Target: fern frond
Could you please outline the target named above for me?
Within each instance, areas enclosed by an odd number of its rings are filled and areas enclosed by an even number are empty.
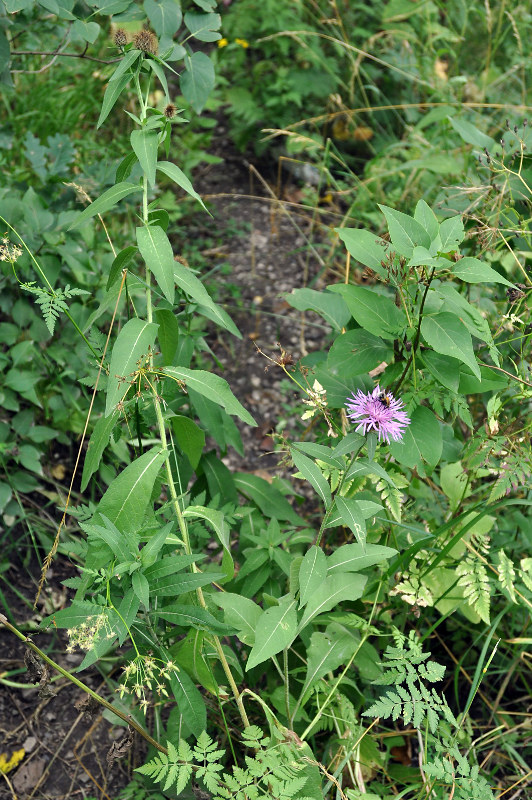
[[[457,573],[459,576],[458,585],[464,588],[464,596],[468,603],[473,608],[483,621],[489,624],[490,618],[490,583],[486,569],[482,563],[473,557],[468,557],[457,566]]]
[[[499,581],[504,589],[506,589],[511,599],[515,604],[517,601],[515,593],[515,588],[514,584],[516,575],[513,563],[508,557],[503,550],[500,550],[498,554],[498,575]]]

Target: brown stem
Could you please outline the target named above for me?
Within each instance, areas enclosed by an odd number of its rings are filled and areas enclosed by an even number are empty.
[[[54,51],[26,51],[12,51],[10,56],[22,56],[26,55],[47,56],[54,56],[78,58],[104,64],[111,64],[120,61],[121,59],[104,60],[94,57],[86,55],[84,50],[82,54],[74,53],[66,53]]]

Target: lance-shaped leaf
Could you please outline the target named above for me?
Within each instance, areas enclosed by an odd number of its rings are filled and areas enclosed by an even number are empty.
[[[152,271],[159,286],[168,301],[173,305],[175,293],[174,274],[174,256],[170,242],[164,230],[160,226],[144,226],[136,229],[138,247],[147,267]]]
[[[195,199],[207,210],[199,194],[194,189],[190,181],[180,168],[171,162],[165,161],[157,162],[157,170],[161,172],[171,179],[185,191]],[[202,54],[194,54],[197,55],[204,55]]]
[[[255,641],[255,632],[258,621],[264,611],[254,602],[246,597],[238,594],[227,592],[220,592],[210,596],[213,601],[224,610],[224,619],[227,624],[235,628],[239,639],[244,643],[248,645],[253,645]]]
[[[132,147],[148,180],[148,184],[153,187],[155,183],[158,143],[158,134],[154,131],[143,129],[132,131],[130,138]]]
[[[290,452],[295,465],[301,474],[309,481],[320,497],[327,510],[331,504],[331,491],[328,483],[321,471],[314,461],[304,455],[295,447],[291,447]]]
[[[364,549],[359,543],[352,543],[339,548],[327,559],[328,575],[349,572],[357,572],[365,568],[389,559],[396,555],[397,551],[391,548],[385,546],[374,544],[367,544]]]
[[[111,433],[118,419],[118,411],[115,411],[107,417],[103,416],[99,419],[95,426],[89,442],[84,462],[81,485],[81,491],[84,491],[92,475],[99,467],[102,455],[109,442]]]
[[[421,324],[421,333],[427,344],[437,352],[457,359],[468,366],[476,377],[480,379],[481,373],[473,349],[471,335],[462,321],[454,314],[447,312],[440,312],[433,315],[424,317]]]
[[[320,678],[344,664],[352,655],[360,644],[356,637],[344,632],[334,637],[327,633],[316,632],[311,635],[310,645],[307,651],[307,671],[304,684],[301,693],[302,700],[308,691]]]
[[[234,574],[234,564],[230,549],[229,535],[230,531],[222,511],[201,506],[188,506],[183,513],[183,517],[198,518],[203,519],[209,523],[213,529],[223,549],[222,566],[225,574],[221,583],[231,579]]]
[[[220,325],[228,330],[239,338],[242,338],[238,329],[227,313],[213,301],[203,284],[194,274],[191,270],[178,262],[174,262],[174,278],[179,287],[188,294],[191,298],[211,312],[210,317]]]
[[[356,499],[352,498],[346,498],[339,496],[335,496],[335,502],[336,508],[341,516],[344,524],[351,529],[360,545],[364,548],[366,541],[366,527],[364,515]]]
[[[187,628],[192,627],[201,630],[219,635],[234,634],[234,628],[218,621],[213,615],[205,609],[197,606],[175,603],[153,611],[154,616],[159,617],[168,621],[175,625]]]
[[[366,576],[355,574],[334,574],[327,577],[308,602],[298,629],[300,633],[315,616],[330,610],[343,601],[348,600],[353,601],[361,597],[367,580]]]
[[[164,374],[175,380],[184,382],[186,386],[191,388],[224,408],[228,414],[237,416],[247,424],[253,426],[257,424],[253,418],[237,399],[232,392],[227,382],[222,377],[203,370],[193,370],[180,367],[164,367]]]
[[[464,257],[455,263],[452,267],[452,274],[464,281],[470,283],[489,282],[500,283],[512,287],[513,284],[491,267],[476,258],[470,257]]]
[[[395,249],[402,255],[406,257],[411,257],[414,248],[418,245],[429,248],[431,244],[431,238],[423,226],[412,217],[404,213],[383,205],[379,204],[379,207],[385,216],[387,221],[391,241]]]
[[[108,416],[113,413],[117,404],[124,398],[129,387],[129,383],[134,379],[134,375],[142,364],[143,359],[148,355],[149,351],[154,345],[158,327],[157,323],[150,323],[135,317],[128,321],[121,330],[114,344],[110,363],[106,407],[105,415]]]
[[[181,670],[178,672],[173,672],[170,678],[170,685],[176,701],[180,713],[186,725],[196,738],[206,729],[206,708],[201,694],[185,671]]]
[[[101,126],[108,116],[122,92],[129,83],[132,77],[130,74],[124,74],[117,80],[110,80],[106,88],[99,117],[97,124],[97,128],[101,127]]]
[[[100,515],[105,515],[122,533],[131,533],[140,529],[151,495],[155,481],[161,466],[167,456],[167,451],[162,451],[157,448],[153,448],[125,468],[112,482],[99,503],[93,522],[100,522]]]
[[[114,207],[120,200],[136,191],[141,190],[138,185],[126,182],[122,182],[117,184],[106,191],[98,198],[80,213],[69,227],[69,231],[83,223],[97,214],[102,214]]]
[[[301,563],[299,570],[300,607],[304,606],[324,581],[327,573],[327,560],[323,550],[314,544],[306,553]]]
[[[257,624],[255,635],[255,642],[248,659],[246,666],[246,671],[265,661],[272,656],[289,647],[296,635],[297,625],[296,600],[291,595],[281,599],[278,605],[264,611]]]

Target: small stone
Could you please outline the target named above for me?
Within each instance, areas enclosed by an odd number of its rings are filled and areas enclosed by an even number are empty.
[[[30,753],[35,747],[37,743],[37,741],[36,737],[32,736],[28,736],[24,742],[23,742],[22,746],[26,753]]]

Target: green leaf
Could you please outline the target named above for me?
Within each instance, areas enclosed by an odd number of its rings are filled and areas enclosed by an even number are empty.
[[[121,272],[132,259],[138,251],[137,246],[128,246],[117,254],[111,266],[106,287],[106,291],[110,291],[109,290],[116,280]]]
[[[195,591],[196,589],[207,585],[222,578],[223,573],[215,573],[207,572],[205,573],[177,573],[168,575],[155,581],[151,578],[150,585],[150,593],[156,597],[175,597]]]
[[[433,315],[424,317],[421,324],[421,333],[427,344],[437,352],[457,359],[468,366],[480,380],[480,369],[475,357],[472,344],[471,336],[466,327],[457,316],[448,312],[440,312]]]
[[[512,283],[502,276],[496,271],[478,259],[471,257],[465,257],[456,262],[452,267],[452,271],[453,275],[468,283],[490,282],[503,284],[512,288]]]
[[[134,192],[140,191],[138,185],[125,182],[117,184],[106,191],[98,198],[81,212],[67,230],[71,230],[98,214],[102,214],[114,207],[120,200]]]
[[[184,22],[189,31],[192,36],[200,41],[207,42],[211,42],[219,40],[221,36],[219,29],[221,25],[221,16],[216,13],[210,13],[202,14],[191,12],[187,12],[184,16]]]
[[[139,609],[140,601],[133,589],[129,588],[126,592],[117,610],[118,610],[116,625],[116,629],[119,637],[119,647],[123,644],[129,636],[129,630],[132,624],[135,619]]]
[[[178,185],[186,192],[200,203],[206,211],[207,209],[198,193],[194,189],[190,181],[180,168],[171,162],[165,161],[157,162],[157,170],[163,173]]]
[[[157,323],[150,323],[135,317],[127,322],[118,335],[113,347],[109,371],[106,407],[105,415],[108,416],[113,413],[118,403],[123,399],[130,387],[130,383],[133,379],[133,375],[138,371],[140,361],[145,360],[154,345],[158,327]]]
[[[344,664],[352,655],[359,644],[356,638],[348,633],[343,633],[334,637],[328,633],[316,632],[312,634],[307,652],[307,670],[300,697],[304,698],[309,689],[317,683],[323,676]]]
[[[108,116],[122,92],[130,82],[132,75],[130,74],[126,74],[121,76],[118,80],[110,80],[106,88],[103,99],[101,111],[97,123],[97,129],[99,129]]]
[[[428,350],[421,353],[421,358],[423,363],[436,380],[443,386],[455,393],[458,391],[460,376],[460,365],[456,358],[442,355],[434,351]]]
[[[331,504],[331,491],[328,483],[321,471],[315,462],[297,450],[297,448],[292,446],[290,449],[291,456],[297,469],[311,484],[318,494],[324,505],[327,510]]]
[[[201,630],[218,635],[225,635],[235,633],[233,628],[218,621],[210,612],[198,606],[187,605],[176,603],[165,607],[156,609],[152,612],[154,616],[159,617],[168,621],[175,625],[186,628],[192,627]]]
[[[227,381],[218,375],[202,370],[192,370],[181,367],[164,367],[164,375],[178,381],[183,381],[189,387],[225,408],[228,414],[237,416],[247,424],[253,426],[257,424],[246,409],[239,402],[230,389]]]
[[[457,250],[464,238],[465,234],[463,223],[461,215],[456,215],[445,220],[440,224],[439,233],[440,239],[439,248],[440,252],[448,252]]]
[[[390,442],[390,451],[393,457],[400,463],[411,468],[422,466],[422,460],[434,467],[439,462],[442,453],[443,443],[441,427],[433,412],[425,406],[418,406],[411,417],[411,424],[405,429],[401,442]]]
[[[238,594],[226,592],[220,592],[210,596],[210,599],[224,610],[224,619],[226,623],[237,631],[238,638],[245,644],[253,646],[255,640],[255,632],[258,621],[264,611],[254,602],[250,599]]]
[[[299,450],[317,460],[322,461],[337,469],[343,469],[345,465],[343,460],[332,455],[332,448],[312,442],[298,442],[294,445]]]
[[[108,416],[102,416],[98,421],[95,426],[89,442],[84,462],[81,484],[81,492],[85,490],[91,477],[98,468],[104,451],[109,442],[111,433],[118,419],[119,414],[116,410]]]
[[[365,374],[379,365],[384,361],[389,362],[393,353],[391,345],[387,343],[381,338],[361,328],[346,332],[335,339],[328,353],[327,361],[329,368],[336,368],[340,374],[347,376]]]
[[[412,255],[414,247],[419,245],[429,248],[431,243],[431,238],[423,226],[412,217],[404,213],[383,205],[379,204],[379,207],[386,218],[392,244],[399,254],[408,258]]]
[[[100,25],[95,22],[88,22],[76,19],[72,27],[74,33],[82,39],[82,40],[92,44],[96,41],[100,30]]]
[[[178,672],[173,672],[170,678],[170,683],[172,691],[176,700],[179,711],[186,725],[194,736],[198,737],[206,728],[206,708],[201,694],[185,671],[182,670]]]
[[[296,601],[291,595],[281,599],[278,605],[270,608],[263,612],[257,623],[255,634],[255,643],[250,653],[246,666],[246,671],[260,664],[290,646],[296,635],[297,624]]]
[[[390,297],[378,294],[374,291],[360,286],[337,284],[327,288],[331,291],[340,294],[343,298],[356,322],[363,328],[378,337],[386,339],[395,339],[406,325],[406,320],[403,312],[398,308]]]
[[[459,118],[448,117],[449,121],[454,129],[464,141],[481,149],[487,148],[489,151],[496,145],[495,141],[489,136],[485,134],[477,128],[471,123]]]
[[[143,55],[141,51],[136,49],[133,49],[125,54],[110,79],[110,82],[115,82],[122,77],[131,66]],[[128,78],[132,77],[130,74]]]
[[[353,601],[359,599],[362,595],[367,578],[362,575],[347,573],[330,574],[315,592],[307,604],[297,631],[302,632],[313,618],[322,613],[329,611],[341,602],[348,600]]]
[[[397,554],[397,550],[388,547],[375,544],[368,544],[364,547],[357,543],[345,545],[337,549],[327,560],[328,574],[333,574],[337,575],[341,573],[352,572],[357,572],[391,558]]]
[[[138,570],[132,574],[132,587],[136,595],[147,611],[149,608],[149,598],[150,588],[146,577]]]
[[[378,274],[385,276],[386,272],[381,263],[388,255],[389,244],[369,231],[361,229],[336,228],[335,231],[344,243],[348,251],[356,261],[371,269]]]
[[[212,671],[204,655],[204,644],[205,632],[192,629],[187,635],[179,644],[175,654],[178,665],[186,670],[190,677],[196,682],[200,683],[210,692],[215,695],[218,693],[218,686],[213,676]]]
[[[153,582],[167,576],[181,571],[197,561],[205,558],[205,556],[198,554],[191,554],[189,555],[177,555],[167,556],[158,560],[149,567],[144,570],[145,575],[150,582]]]
[[[325,319],[326,322],[336,331],[341,331],[343,327],[347,324],[351,316],[348,308],[342,298],[327,291],[319,291],[306,288],[301,289],[295,289],[289,294],[285,295],[286,301],[294,308],[301,311],[310,310],[314,311]]]
[[[173,362],[176,352],[179,340],[179,327],[174,312],[168,309],[155,309],[155,317],[159,326],[158,335],[158,341],[161,351],[164,363],[169,365]]]
[[[425,200],[422,199],[418,201],[414,214],[414,218],[426,231],[432,243],[432,241],[438,236],[439,230],[439,226],[437,218],[433,211],[428,205]]]
[[[297,515],[290,504],[278,489],[263,479],[255,475],[248,473],[234,473],[234,482],[237,490],[256,503],[263,514],[268,517],[280,520],[286,520],[296,526],[304,526],[305,524],[301,517]]]
[[[335,498],[335,505],[345,525],[351,529],[360,545],[365,549],[366,537],[366,527],[364,514],[363,514],[358,502],[355,498],[345,498],[338,495]]]
[[[204,53],[197,51],[192,54],[192,56],[185,55],[185,71],[180,74],[180,82],[181,90],[185,98],[192,106],[196,113],[200,113],[203,109],[211,91],[214,87],[215,79],[215,74],[213,65],[209,57]]]
[[[155,183],[158,145],[158,132],[144,129],[132,131],[130,137],[131,144],[134,151],[147,178],[149,186],[153,187]]]
[[[159,286],[169,303],[173,305],[175,296],[174,267],[175,262],[172,248],[166,233],[158,226],[143,226],[136,229],[138,248],[148,268],[152,271]]]
[[[103,607],[88,601],[73,601],[69,607],[60,610],[42,620],[39,627],[46,628],[53,624],[58,628],[74,628],[86,623],[87,617],[97,615],[102,613]]]
[[[205,443],[205,433],[194,421],[187,417],[179,415],[174,415],[170,420],[177,443],[182,452],[187,456],[193,469],[197,469]]]
[[[216,322],[239,338],[242,338],[241,334],[236,326],[227,313],[213,301],[203,284],[194,274],[190,269],[176,261],[174,263],[174,275],[175,281],[183,291],[184,291],[194,300],[212,312],[212,317]]]
[[[172,38],[179,28],[182,20],[182,15],[180,3],[175,0],[145,0],[143,6],[146,13],[156,34],[159,38],[164,37]]]
[[[184,518],[200,518],[208,522],[213,529],[223,549],[222,567],[225,574],[223,581],[231,580],[234,575],[234,564],[230,549],[230,539],[229,541],[230,530],[225,520],[224,512],[206,507],[197,505],[193,506],[188,506],[183,513]]]
[[[112,482],[97,506],[95,520],[100,515],[105,515],[121,531],[125,533],[138,531],[142,525],[144,516],[149,502],[155,481],[161,466],[167,457],[167,451],[161,451],[157,448],[153,448],[125,468]]]

